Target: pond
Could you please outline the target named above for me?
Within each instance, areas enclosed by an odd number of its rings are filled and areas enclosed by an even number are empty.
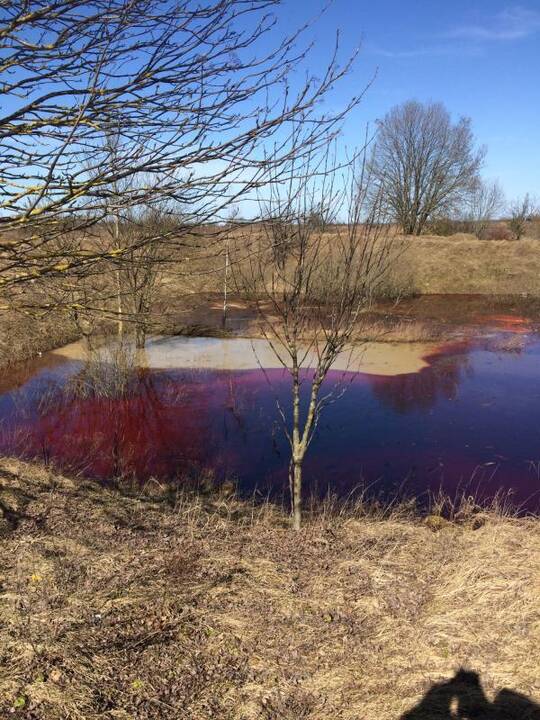
[[[143,366],[126,378],[96,378],[96,363],[86,361],[78,344],[50,354],[31,364],[5,373],[0,382],[0,453],[50,461],[62,469],[105,481],[117,476],[129,476],[143,483],[150,478],[188,481],[202,477],[234,481],[242,495],[286,496],[288,449],[276,402],[286,409],[290,404],[290,378],[261,340],[185,338],[156,338],[149,343]],[[452,496],[467,492],[488,500],[500,491],[519,507],[536,512],[540,507],[540,342],[535,335],[500,333],[475,341],[463,341],[440,346],[372,344],[358,356],[341,361],[326,381],[325,392],[334,388],[340,396],[324,409],[304,467],[307,491],[320,496],[330,491],[342,497],[361,491],[386,498],[410,495],[423,497],[440,489]]]

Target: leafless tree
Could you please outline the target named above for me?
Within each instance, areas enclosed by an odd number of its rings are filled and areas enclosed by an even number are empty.
[[[529,194],[526,194],[524,197],[516,200],[510,205],[509,210],[510,219],[509,220],[509,227],[516,240],[520,240],[526,232],[527,227],[527,223],[534,215],[536,211],[535,208],[534,203]]]
[[[386,204],[395,221],[400,223],[404,233],[417,235],[421,234],[428,221],[436,216],[450,216],[460,208],[479,180],[479,172],[485,153],[485,149],[475,150],[470,120],[462,117],[455,125],[443,104],[423,104],[416,101],[409,101],[394,108],[379,122],[371,165],[371,171],[380,188],[384,188]]]
[[[479,238],[489,225],[489,223],[504,206],[504,192],[497,181],[490,182],[479,179],[472,190],[465,209],[464,218],[466,226]]]
[[[0,5],[0,77],[3,99],[0,115],[0,163],[3,171],[0,192],[0,283],[4,289],[64,273],[96,272],[103,255],[90,232],[110,215],[111,205],[120,216],[129,208],[151,205],[158,195],[191,210],[183,226],[170,229],[168,240],[181,243],[193,226],[216,219],[231,202],[264,183],[270,170],[276,173],[291,160],[284,145],[291,126],[300,116],[312,121],[304,125],[304,149],[317,146],[347,112],[347,108],[331,116],[314,116],[320,100],[349,69],[349,62],[339,66],[337,49],[319,80],[311,76],[299,83],[290,77],[306,56],[299,31],[268,44],[278,34],[272,12],[279,0],[207,0],[197,3],[187,0],[4,0]],[[119,195],[118,187],[142,174],[160,177],[160,183],[129,182]],[[70,248],[58,241],[68,231],[84,239]],[[283,149],[268,160],[263,149],[270,140]],[[105,140],[117,131],[114,150]]]
[[[242,288],[247,289],[257,304],[261,330],[277,358],[291,376],[291,408],[284,408],[278,401],[278,407],[291,452],[290,481],[294,529],[300,529],[302,513],[302,474],[304,460],[324,406],[339,395],[337,387],[323,391],[323,382],[339,357],[345,358],[354,345],[361,311],[370,305],[375,291],[383,280],[392,255],[387,225],[381,222],[381,201],[371,193],[369,174],[364,163],[353,163],[339,170],[326,153],[323,160],[312,158],[309,172],[297,177],[293,172],[290,183],[280,184],[271,198],[265,201],[262,215],[274,219],[261,225],[257,249],[243,266],[235,269]],[[327,231],[329,216],[342,219],[329,236]],[[276,253],[277,239],[286,247],[286,253]]]
[[[133,210],[122,221],[118,233],[122,251],[122,261],[119,271],[119,295],[122,305],[120,317],[128,320],[134,329],[136,349],[144,349],[152,311],[159,285],[159,281],[165,267],[171,258],[170,247],[160,241],[160,237],[167,237],[175,220],[168,217],[163,208],[155,207],[136,214]],[[141,237],[147,237],[149,233],[153,236],[152,242],[140,242]]]

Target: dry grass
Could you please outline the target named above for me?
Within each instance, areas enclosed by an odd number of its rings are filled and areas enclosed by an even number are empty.
[[[378,319],[368,316],[360,322],[359,330],[356,337],[358,341],[367,342],[415,343],[435,342],[440,341],[443,336],[441,328],[426,323],[422,321],[408,318],[404,319],[390,316],[383,319]]]
[[[38,317],[32,314],[25,314],[20,311],[9,310],[0,312],[0,368],[36,357],[38,354],[65,344],[78,338],[79,334],[75,324],[62,312],[51,312]]]
[[[394,297],[405,297],[415,293],[427,294],[438,293],[460,294],[481,293],[496,295],[511,295],[525,293],[540,296],[540,223],[528,227],[528,236],[519,241],[507,240],[496,241],[480,240],[473,235],[461,233],[446,237],[425,235],[418,237],[396,237],[395,248],[397,258],[382,287],[382,292]],[[180,263],[171,267],[164,280],[164,289],[169,300],[174,300],[174,293],[181,289],[188,294],[203,292],[219,292],[222,288],[222,260],[215,256],[215,241],[209,238],[209,247],[191,251],[189,264]],[[237,236],[233,263],[241,263],[246,254],[246,244],[253,243],[253,237],[249,235],[245,238]],[[330,245],[335,242],[333,233],[328,231],[327,238]]]
[[[0,646],[0,715],[12,712],[36,720],[145,718],[296,720],[300,719],[395,720],[417,703],[434,682],[447,679],[462,665],[479,672],[488,697],[505,687],[540,701],[540,525],[538,521],[487,514],[463,515],[459,523],[423,522],[398,511],[377,515],[323,513],[309,521],[299,536],[290,532],[280,511],[267,506],[259,509],[232,499],[182,497],[170,492],[165,499],[132,497],[52,476],[48,471],[13,461],[1,462],[0,493],[4,517],[1,543]],[[447,714],[425,716],[435,720],[451,717]]]
[[[394,271],[396,285],[414,289],[419,294],[443,293],[456,294],[481,293],[496,295],[518,295],[524,293],[540,296],[540,245],[538,239],[526,238],[519,241],[493,241],[479,240],[469,235],[457,235],[446,238],[431,236],[406,238],[402,240],[403,253]]]

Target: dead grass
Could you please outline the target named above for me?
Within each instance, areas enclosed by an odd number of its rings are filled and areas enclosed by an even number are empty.
[[[70,481],[17,461],[1,462],[0,495],[4,517],[0,553],[0,712],[39,720],[156,718],[262,720],[292,719],[395,720],[417,703],[434,682],[450,678],[461,665],[479,672],[489,698],[504,686],[540,701],[540,525],[537,519],[518,519],[487,513],[462,516],[459,523],[425,523],[398,510],[384,514],[323,513],[309,521],[299,536],[291,533],[281,512],[269,506],[258,508],[231,499],[186,497],[169,492],[160,498],[129,497],[87,483]]]
[[[51,312],[38,317],[32,314],[26,314],[21,311],[9,310],[0,311],[0,368],[5,368],[15,363],[31,359],[42,353],[65,344],[78,338],[79,333],[75,325],[63,312]]]
[[[358,341],[367,342],[415,343],[440,342],[444,336],[441,328],[425,322],[408,318],[394,317],[389,316],[378,320],[370,316],[361,320],[359,330],[356,337]]]
[[[517,295],[521,294],[540,295],[540,247],[538,239],[528,237],[518,241],[493,241],[479,240],[469,235],[460,234],[446,238],[433,236],[409,237],[401,240],[403,251],[394,271],[396,286],[412,287],[419,294],[445,293],[454,294],[482,293],[496,295]]]
[[[517,295],[521,294],[540,295],[540,223],[529,226],[527,236],[518,241],[510,240],[493,241],[477,239],[473,234],[459,233],[448,237],[429,235],[414,237],[396,236],[395,243],[392,253],[395,258],[381,289],[382,293],[392,297],[406,297],[416,294],[458,294],[481,293],[495,295]],[[188,275],[179,266],[166,277],[165,284],[168,294],[180,284],[190,293],[214,291],[219,293],[222,288],[222,276],[217,261],[210,262],[203,248],[201,261],[195,253],[190,262]],[[238,252],[239,259],[245,256],[245,251],[241,243]],[[329,232],[327,237],[329,245],[334,242],[333,234]]]

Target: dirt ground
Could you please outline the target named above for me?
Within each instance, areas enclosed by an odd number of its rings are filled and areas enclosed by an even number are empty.
[[[4,459],[0,468],[0,716],[47,720],[233,719],[238,720],[448,720],[453,717],[505,720],[538,720],[540,696],[540,525],[537,519],[516,518],[464,508],[449,522],[435,515],[424,521],[404,509],[384,512],[359,507],[344,513],[324,507],[295,535],[282,511],[269,506],[255,507],[230,497],[182,495],[156,485],[138,493],[107,490],[90,483],[58,477],[46,469]]]

